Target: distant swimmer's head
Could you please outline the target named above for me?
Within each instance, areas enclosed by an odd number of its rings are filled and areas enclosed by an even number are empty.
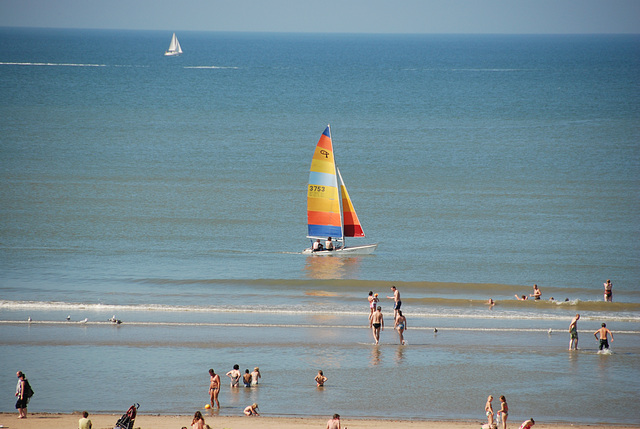
[[[369,293],[369,296],[372,296],[373,294],[373,293],[371,290]]]
[[[606,323],[602,323],[601,325],[602,327],[606,327]]]
[[[393,290],[396,290],[396,288],[394,284],[392,287],[391,285],[391,289]]]
[[[233,367],[233,369],[238,370],[239,370],[239,365],[237,364],[236,363]]]

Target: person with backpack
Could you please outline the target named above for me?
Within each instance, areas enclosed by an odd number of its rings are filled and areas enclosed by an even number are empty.
[[[18,370],[17,375],[19,380],[16,387],[16,392],[15,396],[18,397],[15,407],[19,412],[19,419],[27,418],[27,405],[31,397],[34,393],[24,373]]]

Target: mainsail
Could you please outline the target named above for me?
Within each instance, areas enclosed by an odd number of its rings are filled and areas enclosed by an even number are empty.
[[[165,56],[170,56],[179,55],[183,52],[180,45],[175,33],[173,33],[169,48],[165,53]]]
[[[313,157],[310,170],[307,201],[308,233],[308,238],[325,238],[329,237],[342,238],[342,225],[340,203],[330,128],[327,125],[317,144]]]

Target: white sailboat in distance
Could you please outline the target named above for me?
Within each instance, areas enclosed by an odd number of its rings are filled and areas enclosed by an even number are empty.
[[[164,56],[177,56],[182,54],[183,52],[180,45],[175,33],[174,32],[171,40],[170,45],[167,51],[165,51]]]

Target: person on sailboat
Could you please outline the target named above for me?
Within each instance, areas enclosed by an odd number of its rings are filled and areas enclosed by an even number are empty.
[[[333,251],[334,249],[334,247],[331,236],[330,238],[329,236],[325,244],[325,249],[329,251]]]
[[[314,243],[313,242],[313,247],[312,249],[314,252],[323,250],[323,246],[320,239],[316,239],[318,240]]]

